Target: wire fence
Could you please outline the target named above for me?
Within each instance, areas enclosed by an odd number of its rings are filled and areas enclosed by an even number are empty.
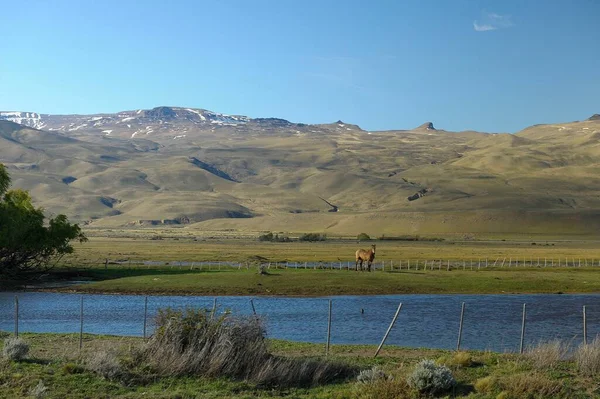
[[[150,337],[154,329],[153,320],[160,308],[169,307],[183,309],[189,307],[202,308],[211,313],[232,313],[243,316],[253,315],[266,319],[272,337],[292,340],[324,343],[327,355],[332,341],[343,343],[379,345],[375,357],[390,336],[393,345],[446,348],[460,350],[466,341],[466,348],[518,352],[523,352],[528,344],[557,338],[572,342],[576,339],[585,344],[600,333],[600,295],[575,296],[541,295],[519,296],[421,296],[302,298],[259,298],[256,307],[253,297],[161,297],[110,295],[84,295],[49,293],[21,293],[14,296],[13,307],[9,295],[0,296],[0,329],[12,330],[17,337],[22,331],[37,332],[78,332],[80,350],[84,334],[99,334]]]
[[[476,270],[518,268],[562,268],[600,267],[600,258],[550,257],[498,257],[494,258],[454,259],[424,259],[378,260],[372,263],[371,271],[386,271],[419,270],[423,271],[444,270],[448,271],[457,270]],[[64,262],[65,266],[92,268],[115,266],[123,268],[135,269],[166,268],[181,270],[238,270],[256,268],[277,269],[352,270],[356,270],[357,266],[355,261],[317,261],[293,262],[285,261],[281,262],[189,261],[182,260],[170,261],[127,259],[105,259],[85,260],[70,259]],[[361,269],[365,271],[368,267],[366,261]]]

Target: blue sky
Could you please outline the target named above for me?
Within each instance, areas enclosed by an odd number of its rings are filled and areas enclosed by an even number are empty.
[[[342,1],[312,0],[114,1],[0,1],[0,109],[52,113],[100,113],[167,105],[205,108],[219,112],[260,117],[281,117],[295,122],[322,123],[340,119],[373,130],[411,128],[430,120],[441,129],[514,132],[533,124],[581,120],[600,112],[600,1],[511,0],[483,1],[472,0]]]

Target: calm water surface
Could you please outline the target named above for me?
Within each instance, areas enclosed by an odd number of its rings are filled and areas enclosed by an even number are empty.
[[[582,341],[582,306],[587,306],[588,340],[600,333],[600,294],[572,295],[416,295],[344,296],[313,298],[253,297],[218,297],[218,311],[230,310],[235,313],[249,315],[252,311],[249,299],[253,298],[257,313],[266,320],[268,337],[307,342],[324,342],[327,330],[328,299],[333,299],[332,331],[331,335],[333,344],[378,344],[387,329],[399,303],[403,303],[402,311],[386,343],[410,347],[455,348],[458,333],[461,303],[466,302],[462,343],[462,348],[501,351],[516,351],[519,346],[523,303],[527,303],[526,334],[526,345],[556,338],[578,342]],[[0,296],[0,330],[12,331],[14,327],[14,297],[18,294],[20,306],[19,329],[23,332],[79,332],[79,308],[81,295],[38,292],[2,292]],[[144,297],[131,295],[84,295],[84,333],[141,336],[143,332]],[[167,307],[179,308],[192,307],[212,308],[214,297],[192,296],[155,296],[148,299],[149,332],[152,328],[151,321],[158,308]]]

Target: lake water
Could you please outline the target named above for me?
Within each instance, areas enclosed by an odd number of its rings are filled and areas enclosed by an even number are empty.
[[[333,344],[379,344],[400,302],[404,305],[386,343],[408,347],[455,348],[458,334],[461,303],[466,302],[461,348],[514,352],[519,349],[523,303],[527,304],[525,345],[531,345],[540,341],[557,338],[578,343],[583,339],[582,307],[586,304],[588,340],[600,334],[600,294],[572,295],[415,295],[343,296],[311,298],[259,297],[219,297],[217,301],[219,313],[227,309],[237,314],[251,315],[250,299],[254,300],[257,313],[265,319],[268,337],[297,341],[321,343],[326,339],[329,298],[333,300],[331,340]],[[2,292],[0,296],[0,330],[14,331],[14,297],[19,296],[19,331],[24,332],[52,332],[71,333],[79,331],[79,312],[81,295],[39,292]],[[84,295],[84,333],[141,336],[143,332],[144,297],[131,295]],[[148,298],[148,332],[152,331],[151,320],[159,307],[183,308],[191,306],[212,309],[214,297],[194,296],[153,296]]]

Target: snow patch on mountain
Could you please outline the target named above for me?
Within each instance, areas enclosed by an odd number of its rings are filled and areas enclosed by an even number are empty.
[[[0,112],[0,120],[7,120],[11,122],[20,124],[28,126],[34,128],[39,129],[44,126],[41,115],[37,113],[25,112],[14,112]]]

